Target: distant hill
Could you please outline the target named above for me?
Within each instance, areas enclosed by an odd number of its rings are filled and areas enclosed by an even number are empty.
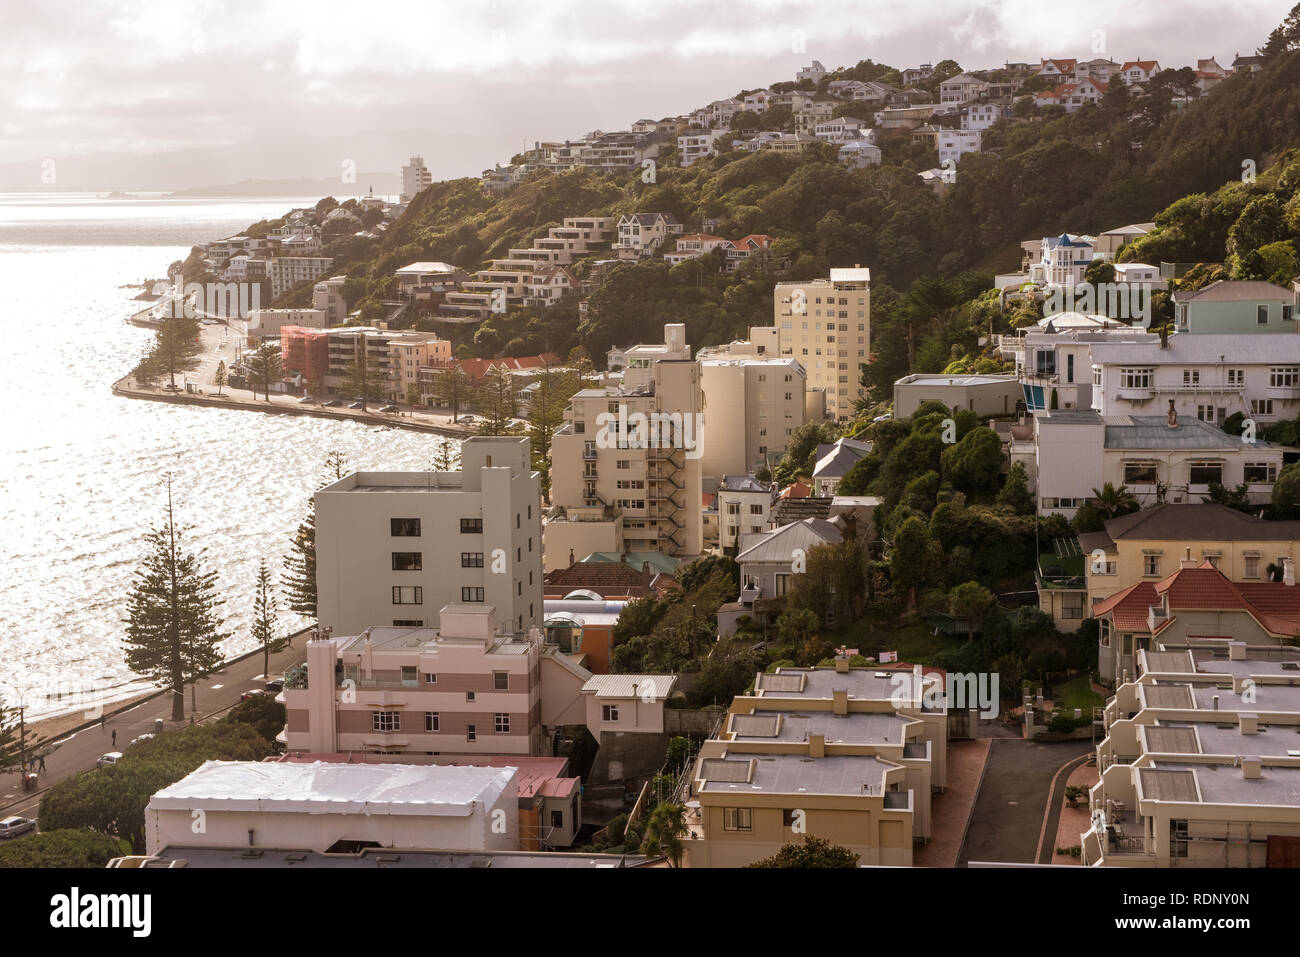
[[[400,176],[391,172],[357,173],[356,183],[344,184],[339,178],[251,179],[229,184],[206,186],[172,191],[171,195],[176,197],[325,196],[347,197],[365,195],[371,188],[377,196],[397,196],[400,191]]]

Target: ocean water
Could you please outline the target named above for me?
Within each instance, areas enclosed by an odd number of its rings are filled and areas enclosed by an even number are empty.
[[[193,548],[203,549],[204,567],[218,571],[231,654],[253,649],[249,623],[258,559],[265,558],[277,578],[292,534],[302,519],[329,450],[341,450],[352,468],[426,468],[441,440],[431,435],[317,419],[155,403],[114,397],[110,384],[131,369],[152,335],[123,321],[140,307],[125,284],[163,277],[169,263],[185,257],[193,244],[234,234],[249,224],[316,201],[303,198],[236,200],[102,199],[93,195],[0,193],[0,331],[4,332],[0,384],[0,695],[9,706],[23,701],[31,718],[75,709],[89,694],[115,701],[148,687],[126,668],[121,647],[127,594],[145,551],[143,534],[163,518],[166,502],[162,473],[172,471],[175,510]],[[283,605],[279,617],[286,630],[304,623]]]

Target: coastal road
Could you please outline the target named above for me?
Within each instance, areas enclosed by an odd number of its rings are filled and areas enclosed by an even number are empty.
[[[171,721],[171,698],[169,694],[156,695],[114,713],[112,704],[106,708],[103,727],[96,720],[92,726],[80,729],[59,740],[55,749],[47,755],[45,772],[40,774],[39,791],[23,792],[18,772],[0,775],[0,817],[14,815],[36,818],[42,793],[55,783],[82,771],[95,768],[95,761],[108,750],[124,751],[132,739],[142,734],[155,732],[155,719],[163,718],[165,730],[174,730],[190,722],[190,693],[187,687],[185,698],[186,719],[181,722]],[[242,692],[264,687],[263,656],[260,652],[233,662],[197,685],[198,720],[202,721],[219,715],[239,702]],[[304,660],[307,634],[300,634],[292,639],[293,646],[271,656],[270,674],[278,678],[286,669]],[[112,743],[116,731],[116,748]]]

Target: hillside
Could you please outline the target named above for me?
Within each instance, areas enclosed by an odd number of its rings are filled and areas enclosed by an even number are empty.
[[[721,343],[771,318],[771,286],[777,279],[822,276],[829,267],[862,262],[873,270],[873,348],[881,350],[896,299],[925,277],[953,280],[974,269],[1011,268],[1021,239],[1066,231],[1091,232],[1149,219],[1176,200],[1240,180],[1246,158],[1263,170],[1288,147],[1300,144],[1300,51],[1275,54],[1260,73],[1234,76],[1178,110],[1174,82],[1152,85],[1137,98],[1122,86],[1107,92],[1101,104],[1067,114],[1059,107],[1017,109],[1018,117],[985,131],[985,152],[963,156],[955,185],[939,198],[915,174],[933,164],[926,153],[904,139],[883,139],[884,165],[854,171],[838,165],[832,148],[819,145],[798,155],[720,153],[686,169],[660,164],[655,183],[642,183],[639,171],[618,177],[582,170],[561,174],[537,173],[505,195],[494,195],[470,178],[437,183],[417,196],[402,217],[377,241],[347,236],[326,248],[349,278],[348,303],[369,319],[394,291],[393,270],[415,260],[444,260],[472,270],[513,246],[525,246],[567,216],[670,210],[691,232],[712,216],[721,222],[712,231],[727,237],[763,232],[777,238],[770,261],[732,274],[720,274],[707,259],[670,268],[659,259],[618,267],[590,297],[586,318],[579,325],[575,303],[492,316],[457,344],[458,355],[523,354],[546,350],[563,354],[581,344],[599,365],[606,347],[655,337],[664,321],[686,321],[693,346]],[[1175,243],[1166,234],[1165,245],[1145,247],[1162,258],[1222,259],[1221,242]],[[305,304],[311,288],[301,287],[281,297],[281,305]],[[966,275],[958,284],[964,299],[988,280]],[[1234,215],[1209,232],[1225,237]],[[914,340],[907,347],[908,366],[918,359]],[[956,304],[916,305],[910,307],[942,311]],[[573,270],[581,278],[590,265],[580,261]],[[867,73],[890,70],[872,63]],[[860,66],[833,75],[853,76]]]

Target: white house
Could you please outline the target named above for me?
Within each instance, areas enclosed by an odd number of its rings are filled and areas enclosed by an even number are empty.
[[[827,71],[823,64],[817,60],[813,60],[810,65],[802,68],[796,73],[796,81],[809,80],[816,85],[826,75]]]

